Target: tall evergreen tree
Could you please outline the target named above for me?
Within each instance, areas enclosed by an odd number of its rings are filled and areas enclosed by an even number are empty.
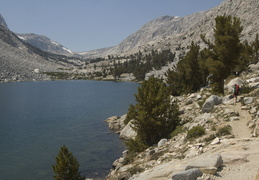
[[[198,58],[199,60],[199,51],[200,47],[193,42],[192,42],[189,50],[184,58],[178,62],[178,64],[171,70],[167,71],[166,75],[167,77],[167,83],[168,83],[171,90],[172,95],[179,95],[182,93],[196,92],[201,86],[202,82],[202,76],[200,68]]]
[[[259,35],[257,34],[256,33],[256,37],[254,42],[252,42],[253,54],[255,59],[255,63],[257,63],[259,60]]]
[[[179,124],[178,107],[177,105],[170,102],[170,95],[167,87],[165,83],[161,79],[150,77],[149,80],[143,82],[138,90],[138,94],[135,95],[137,104],[135,106],[131,106],[131,115],[133,119],[134,128],[137,133],[137,140],[141,142],[142,144],[150,146],[158,142],[162,138],[168,138],[170,134],[176,127]]]
[[[210,71],[212,74],[213,90],[218,93],[224,93],[224,80],[234,71],[235,71],[239,64],[239,60],[242,48],[240,41],[240,38],[243,27],[241,26],[241,22],[239,18],[230,16],[218,16],[215,18],[216,24],[214,31],[214,44],[207,40],[206,40],[204,35],[201,36],[203,40],[213,52],[216,56],[210,59],[209,63]]]
[[[55,174],[54,176],[53,176],[55,180],[84,180],[83,176],[82,178],[79,172],[79,164],[75,157],[71,154],[73,153],[69,151],[65,145],[63,145],[60,150],[57,157],[56,158],[56,164],[54,165],[52,165],[53,170]]]

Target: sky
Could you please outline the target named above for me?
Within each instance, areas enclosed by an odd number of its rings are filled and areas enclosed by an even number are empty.
[[[158,17],[166,15],[183,17],[197,12],[204,11],[219,5],[224,0],[43,0],[0,0],[0,13],[4,18],[10,30],[16,33],[33,33],[46,36],[56,42],[75,52],[81,52],[108,47],[115,46],[142,27],[146,23]]]

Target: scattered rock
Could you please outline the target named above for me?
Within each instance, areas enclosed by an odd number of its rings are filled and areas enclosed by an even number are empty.
[[[202,176],[202,173],[200,169],[196,168],[194,169],[190,169],[174,175],[172,176],[172,180],[195,180],[199,177]]]
[[[162,147],[167,141],[167,139],[163,138],[165,139],[161,139],[158,143],[158,148]]]
[[[252,108],[251,108],[249,112],[251,113],[249,114],[253,114],[257,113],[257,109],[258,108],[254,107]]]
[[[218,105],[222,103],[222,98],[218,96],[214,95],[211,95],[205,102],[202,107],[202,112],[205,113],[207,112],[208,113],[212,111],[214,107],[214,105]]]
[[[158,160],[161,155],[162,157],[163,153],[162,151],[157,151],[159,152],[156,152],[152,154],[151,155],[148,159],[151,160]]]
[[[218,169],[219,167],[223,165],[223,160],[221,156],[222,155],[216,155],[214,156],[208,157],[204,157],[199,159],[196,161],[192,162],[192,164],[188,165],[186,168],[186,170],[194,168],[207,167],[214,167]]]
[[[238,121],[239,119],[239,117],[230,117],[229,120],[232,121]]]
[[[211,143],[211,145],[215,145],[220,143],[220,140],[217,136]]]
[[[133,125],[132,121],[134,120],[132,120],[121,130],[120,135],[119,137],[123,139],[133,139],[135,138],[137,134],[136,131],[134,131],[132,127]]]
[[[244,97],[243,101],[245,105],[250,104],[254,101],[254,97]]]
[[[205,174],[216,175],[216,174],[218,170],[216,167],[202,167],[198,169],[202,170],[200,171]]]

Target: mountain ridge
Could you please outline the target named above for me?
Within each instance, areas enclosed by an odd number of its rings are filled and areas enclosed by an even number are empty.
[[[0,13],[0,25],[6,28],[7,29],[8,29],[7,24],[2,15]]]
[[[214,20],[216,16],[221,15],[229,15],[233,16],[240,17],[242,24],[244,27],[243,38],[249,41],[254,40],[256,33],[259,33],[259,31],[257,27],[259,23],[259,15],[258,11],[259,7],[259,2],[256,0],[238,0],[234,1],[230,0],[224,0],[220,5],[205,11],[198,12],[184,17],[169,16],[159,17],[145,24],[136,32],[131,34],[118,45],[108,49],[101,51],[96,50],[90,51],[86,53],[94,56],[98,56],[98,55],[103,57],[114,54],[121,55],[127,55],[135,53],[139,51],[145,52],[149,52],[153,49],[161,50],[170,48],[174,52],[180,44],[182,48],[186,48],[193,41],[199,44],[204,47],[202,43],[200,38],[200,34],[205,34],[210,40],[213,36],[213,27],[215,23]],[[92,53],[97,51],[99,54]]]
[[[66,55],[67,56],[72,56],[76,54],[70,50],[62,45],[58,43],[43,35],[40,35],[32,33],[23,34],[17,33],[18,37],[22,40],[44,51],[56,54]]]

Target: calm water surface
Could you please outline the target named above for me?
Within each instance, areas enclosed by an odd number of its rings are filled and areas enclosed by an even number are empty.
[[[118,137],[118,135],[110,131],[104,121],[107,118],[114,115],[121,115],[126,113],[130,104],[134,103],[134,95],[137,91],[138,84],[134,83],[120,82],[82,81],[54,81],[50,82],[29,82],[0,84],[0,180],[14,180],[18,179],[31,180],[47,180],[52,179],[53,173],[52,166],[55,162],[55,158],[61,146],[65,144],[77,159],[80,164],[80,169],[86,176],[105,176],[113,161],[121,155],[121,153],[125,148],[123,143]]]

